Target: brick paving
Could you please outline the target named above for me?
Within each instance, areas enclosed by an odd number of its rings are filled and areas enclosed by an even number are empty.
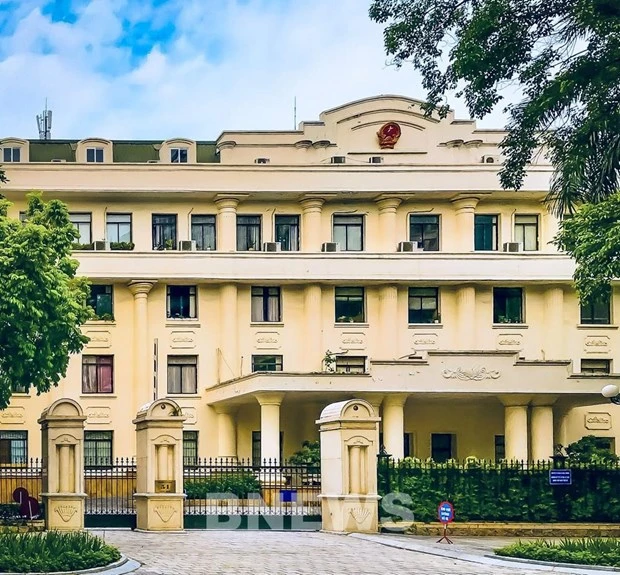
[[[379,573],[429,575],[541,575],[540,571],[519,567],[502,567],[478,564],[392,548],[374,542],[341,535],[313,532],[231,531],[189,531],[182,533],[158,534],[115,530],[92,531],[117,547],[126,555],[140,562],[143,566],[136,571],[135,575],[192,575],[215,574],[298,575],[375,575]]]

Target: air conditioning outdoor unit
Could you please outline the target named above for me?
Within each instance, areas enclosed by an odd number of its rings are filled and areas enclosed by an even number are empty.
[[[332,156],[331,159],[331,163],[334,164],[344,164],[346,161],[346,157],[344,156]]]
[[[280,252],[281,250],[281,242],[264,242],[263,245],[263,251],[266,252]]]
[[[497,164],[501,163],[501,159],[500,156],[496,155],[485,155],[483,156],[482,157],[482,163],[487,164]]]
[[[180,240],[179,243],[179,250],[182,251],[196,251],[196,241],[194,240]]]
[[[503,244],[503,252],[520,252],[522,251],[522,247],[521,243],[517,242],[507,242]]]
[[[321,252],[339,252],[340,248],[339,243],[335,242],[326,242],[322,244]]]
[[[374,164],[382,164],[384,160],[385,159],[381,156],[371,156],[369,159],[369,163]]]
[[[106,251],[110,250],[110,244],[108,241],[102,240],[100,241],[94,241],[93,244],[93,250],[96,251]]]
[[[271,163],[269,158],[261,157],[255,159],[255,164],[267,164]]]
[[[423,251],[419,246],[419,242],[407,241],[399,242],[397,252],[414,252]]]

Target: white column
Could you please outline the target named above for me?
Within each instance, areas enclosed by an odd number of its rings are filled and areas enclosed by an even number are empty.
[[[396,459],[402,459],[404,456],[404,406],[407,399],[407,394],[391,394],[386,396],[383,402],[383,441],[386,451]]]
[[[224,406],[216,406],[215,410],[217,414],[218,442],[218,458],[237,458],[237,440],[235,414],[237,412],[232,408]]]
[[[154,376],[153,371],[153,350],[149,341],[148,306],[148,295],[154,285],[154,281],[133,281],[127,286],[134,297],[133,322],[133,342],[134,346],[133,373],[134,405],[141,406],[153,399]]]
[[[314,285],[307,285],[304,289],[304,318],[305,324],[303,328],[305,336],[303,348],[301,351],[301,361],[303,368],[306,372],[318,372],[322,370],[322,360],[325,350],[322,349],[323,345],[323,334],[322,325],[323,321],[322,312],[322,290],[320,285],[312,284]]]
[[[271,460],[272,463],[280,461],[280,407],[285,393],[260,393],[255,396],[260,405],[261,411],[261,462],[265,460]]]
[[[301,242],[301,247],[303,252],[320,252],[322,241],[322,207],[324,200],[320,198],[308,198],[301,201],[302,211]]]
[[[479,201],[479,197],[459,197],[452,201],[455,210],[458,234],[458,240],[455,251],[469,252],[474,250],[474,231],[475,209]]]
[[[549,360],[564,359],[566,356],[564,348],[564,293],[562,287],[553,287],[546,290],[544,296],[544,339],[542,343],[543,351],[544,355],[543,359]]]
[[[474,286],[466,285],[458,288],[456,292],[457,308],[457,328],[456,332],[457,338],[455,348],[461,350],[471,350],[475,349],[476,341],[476,291]]]
[[[528,422],[527,424],[528,410],[527,405],[505,405],[505,443],[506,459],[509,461],[513,460],[524,461],[528,461]]]
[[[376,201],[379,211],[379,237],[378,237],[380,252],[394,253],[397,248],[397,222],[396,215],[397,209],[402,201],[400,198],[383,198]]]
[[[552,406],[546,405],[544,406],[536,406],[532,407],[531,418],[531,457],[532,461],[547,460],[554,455],[554,434],[553,411]]]
[[[217,221],[217,235],[216,239],[218,251],[222,251],[229,252],[236,251],[236,223],[237,207],[239,203],[239,199],[235,198],[222,198],[215,201],[218,210]]]
[[[220,288],[220,317],[219,328],[220,340],[218,352],[219,381],[224,381],[232,379],[240,375],[240,358],[238,350],[238,332],[237,287],[235,284],[223,284]]]

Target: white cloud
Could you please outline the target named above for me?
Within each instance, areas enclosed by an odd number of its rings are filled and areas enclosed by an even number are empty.
[[[382,28],[368,20],[366,3],[359,0],[297,0],[274,7],[263,0],[216,2],[212,4],[203,0],[169,1],[164,9],[151,10],[128,0],[93,0],[82,10],[76,24],[53,23],[35,7],[21,21],[12,35],[0,40],[0,67],[0,136],[37,137],[35,118],[47,96],[54,113],[53,138],[100,136],[115,138],[162,138],[182,136],[198,139],[215,139],[223,129],[287,129],[293,127],[293,97],[297,96],[298,120],[315,120],[321,111],[355,99],[382,93],[396,93],[423,98],[419,80],[411,68],[395,69],[386,65],[382,41]],[[131,69],[128,49],[115,47],[122,36],[121,17],[129,18],[135,22],[155,18],[159,27],[166,23],[162,14],[175,19],[176,33],[173,43],[165,47],[154,45],[147,57]],[[502,116],[498,112],[481,124],[501,128]],[[451,101],[459,116],[466,117],[464,105]],[[42,46],[51,53],[41,55]]]

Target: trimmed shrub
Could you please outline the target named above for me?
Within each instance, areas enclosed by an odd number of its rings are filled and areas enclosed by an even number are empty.
[[[232,493],[239,498],[247,498],[248,493],[260,493],[260,482],[252,473],[244,473],[240,474],[229,474],[215,475],[206,479],[185,481],[184,489],[188,499],[204,499],[211,498],[218,494]]]

